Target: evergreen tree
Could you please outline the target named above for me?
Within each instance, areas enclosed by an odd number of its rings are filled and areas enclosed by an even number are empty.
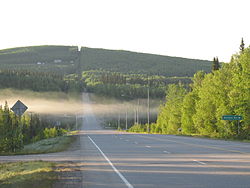
[[[240,46],[240,48],[239,48],[241,53],[243,53],[245,48],[245,46],[243,38],[242,38]]]
[[[220,69],[220,65],[219,62],[218,57],[214,57],[213,60],[212,67],[212,71],[215,71]]]

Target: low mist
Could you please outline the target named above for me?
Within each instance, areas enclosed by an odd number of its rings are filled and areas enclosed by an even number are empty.
[[[18,100],[22,101],[28,108],[27,113],[32,112],[32,113],[45,114],[74,114],[80,111],[82,111],[83,107],[81,101],[81,96],[76,94],[68,94],[60,92],[35,92],[27,90],[20,90],[6,89],[2,89],[4,90],[0,90],[0,104],[4,105],[6,100],[10,109],[15,103]]]
[[[25,90],[2,89],[4,90],[0,90],[0,104],[4,105],[6,100],[10,108],[14,105],[17,100],[21,100],[28,108],[27,113],[48,114],[54,115],[52,114],[70,115],[75,114],[79,115],[83,114],[84,108],[90,105],[84,105],[81,94],[69,94],[58,92],[36,92]],[[92,112],[96,115],[102,118],[109,117],[115,117],[119,116],[123,118],[127,112],[128,117],[133,117],[136,111],[139,112],[140,117],[147,117],[147,99],[139,99],[128,101],[123,100],[119,100],[107,97],[100,97],[90,93],[90,96]],[[150,100],[150,114],[157,114],[159,106],[161,102],[160,100]]]

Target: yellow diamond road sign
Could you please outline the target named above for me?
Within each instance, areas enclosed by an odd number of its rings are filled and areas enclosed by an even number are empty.
[[[23,113],[29,108],[27,106],[23,104],[19,99],[13,106],[11,109],[15,114],[19,116],[23,115]]]

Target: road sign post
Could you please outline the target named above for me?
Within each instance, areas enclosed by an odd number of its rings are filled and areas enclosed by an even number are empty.
[[[222,118],[222,120],[241,120],[244,118],[242,116],[238,115],[223,115]]]
[[[19,100],[13,105],[14,106],[10,109],[18,116],[22,116],[24,112],[29,108],[25,105]]]
[[[242,116],[238,115],[223,115],[222,118],[222,120],[231,120],[229,121],[237,120],[238,122],[237,127],[238,125],[237,131],[239,136],[240,130],[240,120],[244,119],[243,118]]]
[[[21,136],[22,134],[22,128],[23,130],[22,124],[21,117],[23,114],[28,108],[27,106],[23,104],[19,99],[13,106],[11,109],[15,114],[15,115],[19,116],[20,126],[21,132]],[[23,140],[21,138],[21,145],[23,144]]]

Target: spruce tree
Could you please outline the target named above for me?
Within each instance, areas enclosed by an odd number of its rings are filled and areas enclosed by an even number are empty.
[[[242,37],[240,48],[239,48],[241,53],[245,52],[244,51],[245,46],[243,38]]]
[[[220,70],[219,69],[220,67],[218,57],[214,57],[213,60],[212,67],[212,71]]]

